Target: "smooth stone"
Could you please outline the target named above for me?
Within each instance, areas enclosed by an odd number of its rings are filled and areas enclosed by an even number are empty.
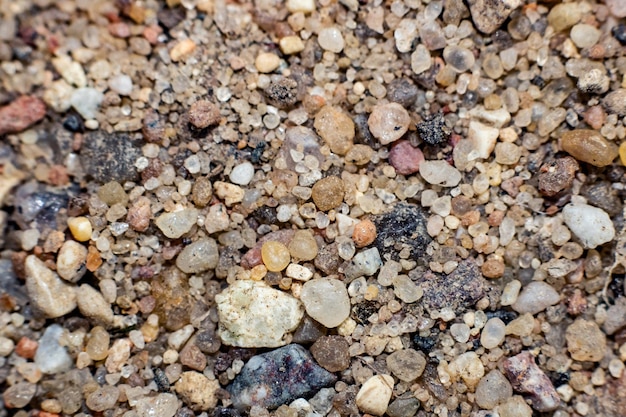
[[[382,416],[387,409],[391,397],[394,384],[393,376],[388,375],[377,375],[370,378],[363,384],[356,397],[356,404],[360,411],[376,416]]]
[[[219,316],[219,333],[223,343],[234,346],[247,347],[276,347],[285,345],[290,342],[291,338],[290,332],[296,329],[303,315],[303,307],[300,301],[288,294],[270,287],[264,283],[247,280],[240,280],[231,285],[215,297]]]
[[[168,393],[161,393],[154,397],[143,397],[136,401],[134,407],[139,417],[174,417],[178,409],[178,399],[174,394]]]
[[[253,165],[249,162],[244,162],[234,167],[229,175],[229,179],[235,184],[240,185],[248,185],[252,179],[254,175],[255,170]]]
[[[238,409],[248,409],[253,406],[257,406],[269,409],[273,409],[297,399],[310,396],[323,388],[333,384],[336,380],[335,376],[315,363],[309,352],[301,346],[296,344],[291,344],[269,352],[254,356],[246,363],[231,385],[227,387],[234,405]]]
[[[345,268],[344,273],[347,281],[351,281],[361,276],[372,276],[379,270],[383,263],[378,249],[374,247],[359,252],[353,257],[350,264]]]
[[[344,283],[336,279],[328,278],[318,278],[307,281],[303,284],[300,296],[300,301],[304,304],[307,314],[315,320],[328,328],[333,328],[338,326],[349,317],[350,311],[350,301],[348,293]]]
[[[84,284],[76,289],[77,304],[80,311],[84,316],[93,320],[98,324],[109,325],[113,322],[114,315],[110,304],[106,301],[101,293],[88,284]]]
[[[165,236],[171,239],[178,239],[190,230],[197,222],[198,212],[196,208],[187,208],[179,211],[161,214],[156,220],[155,223],[157,226]]]
[[[615,228],[609,216],[604,210],[590,205],[578,203],[572,203],[565,206],[562,211],[565,223],[575,236],[581,241],[585,248],[592,249],[598,246],[612,241],[615,237]]]
[[[424,354],[413,349],[404,349],[391,353],[386,360],[387,367],[391,372],[395,376],[402,381],[409,382],[413,381],[421,376],[426,366],[426,359]]]
[[[35,356],[34,361],[38,368],[45,374],[55,374],[67,371],[72,367],[73,363],[72,359],[65,347],[61,346],[59,340],[65,331],[59,324],[53,324],[47,328],[40,340]]]
[[[26,259],[25,263],[26,283],[26,288],[33,306],[48,318],[57,318],[69,313],[77,307],[76,298],[75,287],[60,279],[58,275],[47,267],[43,262],[33,255],[29,255]]]
[[[58,253],[56,265],[57,269],[57,273],[61,278],[74,283],[80,280],[86,272],[86,262],[88,250],[84,245],[72,240],[67,240],[62,246]]]
[[[343,50],[345,43],[344,39],[341,32],[338,28],[334,27],[323,28],[319,33],[318,38],[318,42],[322,49],[335,53],[339,53]]]
[[[541,281],[533,281],[525,286],[515,302],[512,306],[513,310],[521,314],[527,313],[536,314],[555,304],[559,303],[560,299],[559,293],[550,285]]]
[[[481,379],[476,389],[476,402],[481,408],[490,410],[509,399],[513,393],[511,385],[504,375],[499,370],[495,369],[491,371]]]
[[[86,87],[75,89],[70,98],[70,105],[85,119],[94,119],[96,116],[99,109],[100,105],[104,99],[104,94],[94,88]]]
[[[505,335],[505,331],[506,325],[501,319],[497,318],[490,318],[487,322],[484,328],[482,329],[480,341],[482,346],[487,349],[493,349],[497,347],[504,341]]]
[[[410,116],[406,109],[401,105],[397,103],[392,102],[386,104],[378,105],[374,107],[368,119],[368,125],[371,133],[382,145],[386,145],[400,139],[406,133],[411,122]]]
[[[594,130],[582,129],[579,129],[563,133],[561,140],[562,149],[578,160],[599,167],[603,167],[611,164],[618,155],[618,147],[613,143],[608,141],[598,132]]]
[[[185,273],[192,274],[203,272],[216,267],[219,259],[219,254],[217,245],[214,239],[208,238],[202,238],[188,245],[181,251],[176,260],[176,266]]]
[[[428,160],[420,163],[419,170],[420,174],[426,182],[433,185],[437,185],[445,187],[455,187],[460,183],[462,176],[458,169],[452,166],[447,162],[443,160]]]

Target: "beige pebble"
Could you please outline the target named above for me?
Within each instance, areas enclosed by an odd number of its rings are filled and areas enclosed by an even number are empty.
[[[196,47],[196,43],[190,39],[183,39],[174,46],[170,51],[170,57],[172,61],[177,62],[181,60],[195,51]]]
[[[389,375],[376,375],[367,380],[363,385],[357,394],[356,399],[356,405],[362,412],[378,416],[382,416],[385,412],[391,398],[394,382],[393,378]]]
[[[92,231],[92,226],[90,220],[83,216],[75,217],[69,218],[67,222],[69,227],[70,231],[75,239],[80,242],[88,241],[91,237]]]
[[[279,40],[279,46],[282,53],[289,55],[298,53],[304,50],[305,44],[299,36],[287,36]]]
[[[52,318],[60,317],[70,312],[76,308],[76,296],[75,287],[60,279],[58,275],[47,267],[43,262],[33,255],[29,255],[26,259],[25,263],[26,283],[26,288],[33,306],[47,317]]]
[[[68,240],[63,245],[59,251],[56,264],[57,272],[61,278],[71,282],[77,282],[85,274],[86,270],[85,265],[88,251],[87,248],[79,243],[72,240]]]
[[[113,320],[113,312],[109,303],[104,298],[102,294],[88,284],[83,284],[76,290],[78,308],[83,315],[95,321],[100,324],[110,324]]]
[[[280,58],[276,54],[272,53],[260,53],[255,60],[255,66],[258,71],[262,73],[268,73],[272,72],[278,68],[280,64]]]

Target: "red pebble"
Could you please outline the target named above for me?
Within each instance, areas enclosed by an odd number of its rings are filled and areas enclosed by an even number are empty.
[[[30,339],[24,335],[19,341],[16,346],[15,351],[17,355],[26,359],[33,359],[36,353],[38,346],[38,342]]]
[[[7,133],[16,133],[22,131],[28,127],[42,119],[46,113],[46,106],[44,102],[38,98],[33,96],[21,96],[9,104],[0,108],[0,135]]]
[[[389,153],[389,160],[391,164],[395,169],[398,174],[407,175],[418,172],[420,163],[425,160],[424,156],[421,150],[412,146],[408,140],[402,140],[393,145]]]

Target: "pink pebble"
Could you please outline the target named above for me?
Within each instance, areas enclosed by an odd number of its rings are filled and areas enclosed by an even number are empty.
[[[409,175],[418,172],[420,163],[425,160],[424,156],[421,150],[411,145],[409,141],[405,140],[402,140],[395,143],[392,147],[389,153],[389,160],[391,164],[395,169],[398,174],[405,175]]]

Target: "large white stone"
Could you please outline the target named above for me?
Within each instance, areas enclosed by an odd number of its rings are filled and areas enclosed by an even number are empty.
[[[291,339],[290,334],[298,325],[303,315],[303,307],[299,300],[288,294],[270,287],[264,283],[247,280],[237,281],[215,297],[219,315],[219,333],[223,342],[228,345],[244,347],[276,347],[288,344]]]
[[[336,279],[326,278],[318,278],[306,282],[303,286],[301,291],[300,298],[306,309],[307,314],[323,325],[329,328],[333,328],[338,326],[349,316],[350,310],[350,303],[349,296],[344,283]]]
[[[615,239],[615,228],[609,216],[604,210],[587,204],[577,203],[572,203],[564,207],[563,212],[563,216],[565,223],[586,248],[591,249]]]

